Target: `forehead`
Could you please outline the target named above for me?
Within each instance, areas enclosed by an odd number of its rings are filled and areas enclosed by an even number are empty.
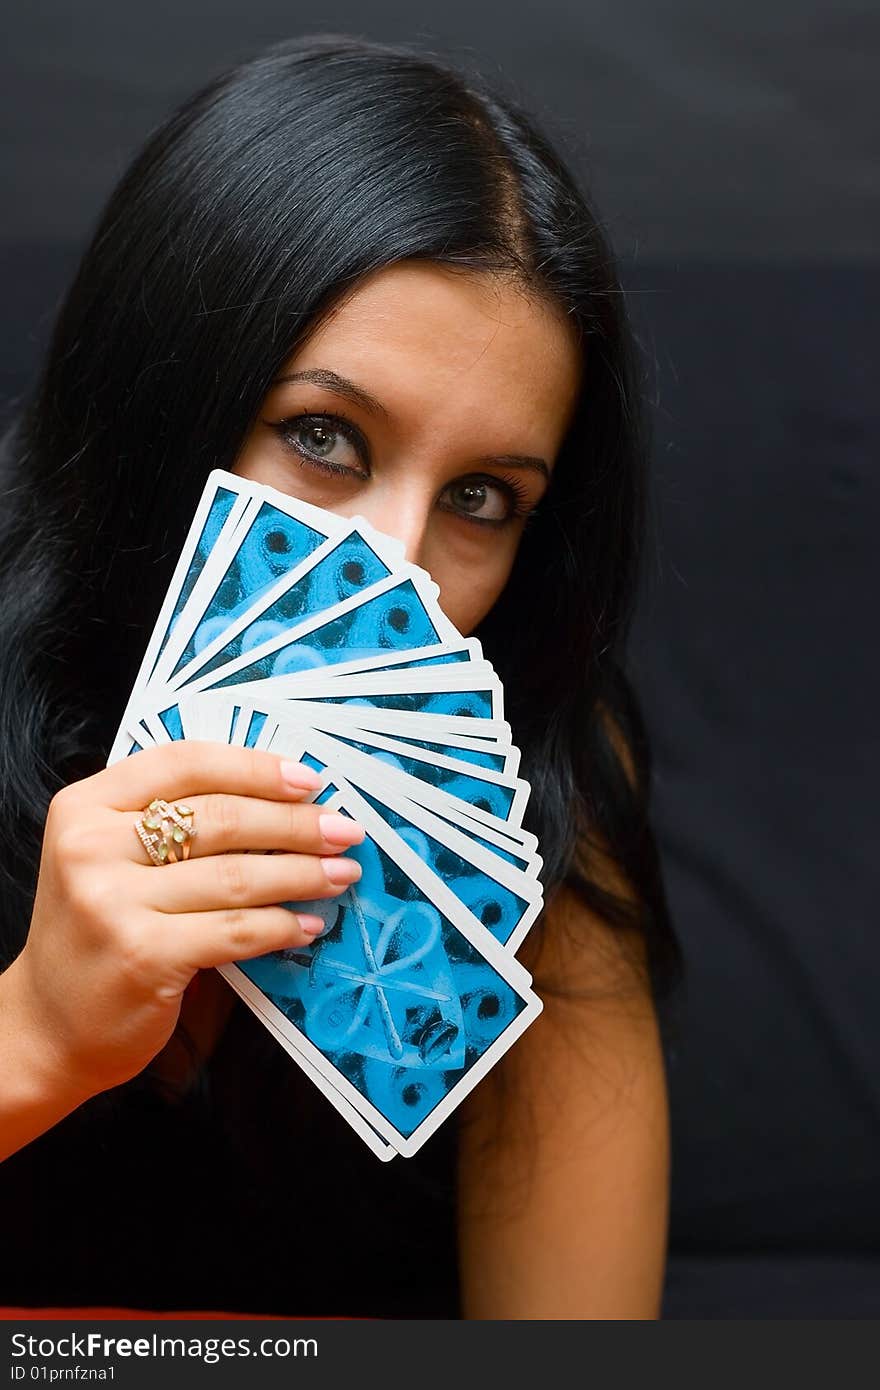
[[[528,294],[512,280],[485,273],[462,272],[427,261],[403,261],[367,275],[341,299],[285,364],[287,369],[321,365],[361,384],[401,418],[416,409],[423,420],[433,404],[457,404],[464,411],[479,407],[484,415],[504,417],[513,423],[540,422],[544,432],[564,429],[581,385],[582,358],[573,327],[557,304]]]

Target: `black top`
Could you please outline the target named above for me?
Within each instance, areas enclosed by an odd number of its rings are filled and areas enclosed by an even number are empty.
[[[454,1188],[455,1118],[447,1120],[413,1159],[378,1160],[238,998],[199,1086],[172,1102],[142,1077],[94,1098],[0,1165],[1,1219],[0,1306],[118,1306],[159,1310],[209,1309],[294,1316],[458,1317]]]

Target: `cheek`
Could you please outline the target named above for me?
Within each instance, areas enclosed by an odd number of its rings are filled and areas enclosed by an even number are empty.
[[[498,547],[504,550],[504,555],[485,555],[469,564],[458,561],[447,551],[437,557],[433,563],[422,561],[440,588],[440,604],[445,614],[463,635],[469,635],[488,613],[502,592],[509,577],[515,553],[515,547]]]

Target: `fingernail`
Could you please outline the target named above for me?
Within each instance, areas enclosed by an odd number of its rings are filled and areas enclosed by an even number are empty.
[[[319,935],[325,928],[325,920],[319,916],[311,914],[297,914],[297,919],[300,926],[304,933],[308,935]]]
[[[359,824],[349,817],[336,813],[324,813],[319,816],[319,826],[323,838],[330,843],[344,845],[352,845],[361,842],[364,838],[365,832]]]
[[[338,886],[350,884],[360,879],[362,871],[360,865],[352,859],[334,857],[322,859],[322,865],[327,878],[331,883]]]
[[[298,790],[317,790],[321,785],[321,778],[315,770],[303,764],[288,760],[281,760],[280,765],[280,772],[283,780],[290,788]]]

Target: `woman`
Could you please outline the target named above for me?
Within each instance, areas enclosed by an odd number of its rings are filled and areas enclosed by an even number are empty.
[[[211,83],[157,130],[114,192],[61,311],[41,380],[5,443],[2,566],[2,965],[0,980],[0,1194],[6,1227],[0,1303],[195,1308],[274,1313],[489,1318],[654,1318],[658,1311],[666,1225],[667,1150],[665,1088],[654,1002],[676,960],[646,808],[647,747],[621,664],[641,536],[646,448],[635,353],[610,250],[567,170],[514,104],[422,51],[324,34],[281,44]],[[271,904],[341,892],[346,847],[306,804],[303,772],[233,750],[182,744],[104,768],[108,747],[206,473],[219,465],[344,514],[364,514],[432,572],[452,622],[477,636],[505,683],[508,714],[533,789],[526,823],[540,835],[547,908],[519,953],[545,1003],[543,1015],[415,1159],[380,1166],[208,967],[306,940],[310,924]],[[156,787],[197,807],[200,851],[178,873],[148,874],[130,823]]]

